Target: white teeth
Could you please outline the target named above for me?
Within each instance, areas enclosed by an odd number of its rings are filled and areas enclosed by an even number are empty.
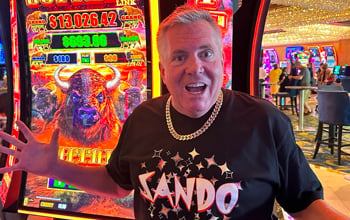
[[[202,83],[196,83],[192,84],[188,84],[187,87],[202,87],[205,85]]]

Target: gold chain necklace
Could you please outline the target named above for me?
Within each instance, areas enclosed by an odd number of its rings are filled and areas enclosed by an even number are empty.
[[[170,133],[175,139],[183,141],[190,140],[195,138],[204,133],[212,124],[216,118],[219,112],[223,102],[223,94],[221,90],[220,91],[220,92],[213,111],[208,120],[204,123],[202,127],[196,131],[190,134],[185,135],[181,135],[176,132],[173,126],[171,117],[170,112],[170,107],[171,95],[167,100],[165,112],[166,116],[166,121],[168,129]]]

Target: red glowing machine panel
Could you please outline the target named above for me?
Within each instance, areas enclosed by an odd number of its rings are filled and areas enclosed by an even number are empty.
[[[188,0],[187,3],[204,9],[209,11],[213,18],[216,20],[222,31],[222,36],[223,48],[225,56],[224,71],[224,78],[223,87],[227,88],[231,88],[232,80],[232,23],[232,19],[234,11],[234,5],[237,5],[238,8],[238,1],[224,0]]]
[[[151,91],[150,71],[147,67],[147,59],[149,55],[146,45],[149,41],[146,31],[147,26],[148,2],[141,0],[118,1],[114,0],[19,0],[17,4],[19,16],[23,17],[23,31],[26,35],[28,55],[29,77],[20,79],[28,81],[31,95],[31,108],[29,118],[31,128],[38,140],[45,142],[49,142],[50,137],[55,128],[60,128],[59,151],[59,159],[85,166],[105,166],[117,142],[124,122],[138,104],[150,97]],[[79,218],[107,219],[112,218],[133,219],[133,199],[132,195],[119,199],[104,198],[86,193],[75,187],[56,180],[38,176],[28,173],[24,179],[24,187],[21,191],[19,212],[39,214],[44,213],[49,216],[57,216],[70,219]]]

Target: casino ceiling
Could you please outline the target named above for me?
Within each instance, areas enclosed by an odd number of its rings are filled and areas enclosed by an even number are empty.
[[[302,44],[338,41],[342,39],[350,39],[350,0],[271,0],[270,6],[267,17],[263,37],[262,46],[266,47],[271,46],[285,45]]]

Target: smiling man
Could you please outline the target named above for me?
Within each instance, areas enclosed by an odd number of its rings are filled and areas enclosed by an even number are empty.
[[[216,101],[223,82],[223,63],[224,59],[221,44],[217,39],[222,39],[219,33],[215,24],[211,24],[204,20],[193,21],[191,25],[186,23],[174,25],[162,35],[158,38],[160,51],[160,68],[163,81],[172,96],[172,106],[181,113],[190,117],[197,118],[202,116],[209,111]]]
[[[300,148],[296,145],[290,119],[267,101],[238,92],[221,88],[223,77],[223,55],[220,37],[220,30],[208,12],[182,5],[160,25],[158,37],[161,76],[170,93],[143,103],[137,107],[125,122],[119,141],[106,167],[82,167],[57,159],[58,139],[58,129],[54,132],[51,143],[47,144],[37,142],[28,128],[21,122],[17,123],[27,140],[26,144],[4,133],[0,133],[0,137],[17,146],[22,151],[14,151],[4,147],[0,148],[1,152],[15,156],[19,162],[8,168],[1,168],[0,172],[15,170],[23,170],[57,179],[92,193],[114,197],[122,197],[134,190],[134,207],[136,219],[223,219],[264,220],[272,218],[273,203],[276,199],[284,209],[298,219],[317,220],[348,219],[327,206],[323,199],[322,186],[310,168]]]

